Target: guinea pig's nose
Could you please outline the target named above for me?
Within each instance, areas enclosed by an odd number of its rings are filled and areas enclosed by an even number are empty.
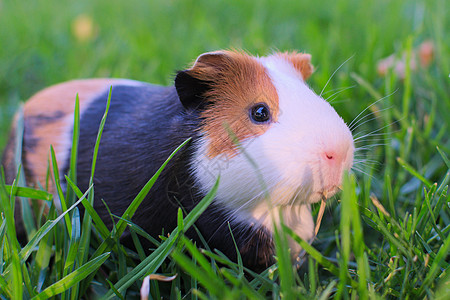
[[[326,162],[329,164],[338,165],[342,164],[343,161],[345,157],[344,153],[339,153],[338,151],[328,150],[329,151],[325,151],[322,156],[325,162]]]
[[[337,154],[333,151],[325,151],[323,154],[323,158],[327,160],[331,160],[335,159],[336,155]]]

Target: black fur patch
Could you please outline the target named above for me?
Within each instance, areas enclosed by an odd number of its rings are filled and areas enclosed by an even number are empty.
[[[199,137],[200,120],[196,109],[186,109],[181,103],[175,88],[145,85],[140,87],[132,86],[113,86],[111,104],[101,140],[94,180],[94,188],[95,192],[94,207],[108,227],[112,229],[112,221],[102,201],[103,199],[113,214],[121,216],[133,199],[177,146],[191,136],[192,141],[181,150],[169,163],[136,212],[132,220],[154,237],[172,231],[177,225],[177,210],[181,205],[188,213],[201,200],[202,196],[190,171],[190,163],[196,141]],[[83,192],[87,190],[91,171],[92,157],[98,128],[106,106],[107,92],[92,102],[81,117],[80,138],[78,153],[77,178],[78,186]],[[246,224],[241,224],[231,221],[230,226],[239,249],[247,266],[256,270],[262,270],[272,262],[273,246],[270,235],[265,228],[254,228]],[[200,217],[196,223],[197,228],[212,250],[216,248],[236,261],[236,249],[228,226],[226,209],[213,203]],[[201,245],[201,240],[194,229],[190,229],[186,234]],[[122,240],[127,246],[134,247],[130,235],[125,233]],[[147,249],[154,246],[143,240],[143,246]]]
[[[204,96],[205,92],[209,90],[212,83],[207,81],[203,81],[193,77],[186,71],[179,71],[176,76],[175,81],[175,86],[179,97],[181,102],[186,109],[203,110],[206,106],[208,104],[207,100]]]
[[[50,124],[58,121],[66,115],[61,111],[55,111],[50,113],[43,113],[38,115],[32,116],[25,118],[24,123],[23,152],[34,152],[35,148],[37,145],[39,138],[34,133],[34,129],[44,125]]]
[[[64,112],[57,110],[50,113],[47,112],[27,118],[27,123],[28,121],[32,127],[51,123],[55,122],[59,120],[65,116]]]

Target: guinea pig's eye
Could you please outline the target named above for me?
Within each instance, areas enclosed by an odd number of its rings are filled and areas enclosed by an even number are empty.
[[[250,109],[250,116],[251,120],[257,123],[262,123],[266,122],[270,120],[270,113],[269,109],[266,104],[262,103],[259,103],[255,105]]]

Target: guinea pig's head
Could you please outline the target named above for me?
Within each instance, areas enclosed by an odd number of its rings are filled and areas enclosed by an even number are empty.
[[[204,192],[209,191],[220,174],[220,181],[216,200],[233,211],[253,211],[269,194],[272,206],[300,205],[317,202],[324,196],[332,196],[341,184],[344,171],[352,167],[354,148],[352,133],[330,104],[312,91],[304,81],[313,73],[310,55],[296,52],[278,53],[265,57],[253,57],[245,53],[236,51],[218,51],[200,55],[191,68],[177,74],[175,85],[181,101],[186,109],[197,111],[201,120],[199,129],[200,137],[195,143],[196,150],[191,165],[199,188]]]

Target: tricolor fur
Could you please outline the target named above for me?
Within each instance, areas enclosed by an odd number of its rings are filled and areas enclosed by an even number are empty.
[[[133,221],[155,236],[176,226],[176,209],[181,205],[190,210],[211,188],[219,175],[221,179],[215,201],[200,218],[196,225],[211,248],[217,248],[232,258],[236,257],[228,226],[229,222],[245,264],[259,270],[268,266],[273,260],[272,221],[277,222],[281,211],[285,223],[304,239],[311,240],[314,236],[310,204],[336,192],[344,170],[349,170],[352,164],[354,147],[351,133],[343,121],[329,104],[309,89],[305,82],[313,70],[308,53],[277,53],[267,57],[253,57],[238,51],[220,51],[200,55],[192,67],[177,74],[174,87],[162,87],[133,81],[98,79],[74,81],[54,86],[35,95],[25,106],[24,163],[29,184],[43,183],[47,169],[48,149],[51,143],[55,148],[62,174],[67,171],[73,120],[73,105],[76,92],[81,96],[81,125],[78,170],[78,184],[82,190],[87,190],[92,153],[99,123],[104,110],[109,86],[113,85],[111,106],[102,139],[95,176],[95,207],[107,224],[111,226],[111,220],[101,200],[104,199],[114,214],[120,215],[143,186],[174,148],[187,138],[192,136],[192,141],[172,160],[135,215]],[[13,147],[9,146],[4,156],[4,165],[8,167],[8,179],[12,180],[11,160]],[[263,106],[264,121],[256,120],[253,114],[255,107]],[[300,251],[299,246],[292,242],[291,249],[294,258]],[[187,233],[194,239],[199,238],[193,231]]]

